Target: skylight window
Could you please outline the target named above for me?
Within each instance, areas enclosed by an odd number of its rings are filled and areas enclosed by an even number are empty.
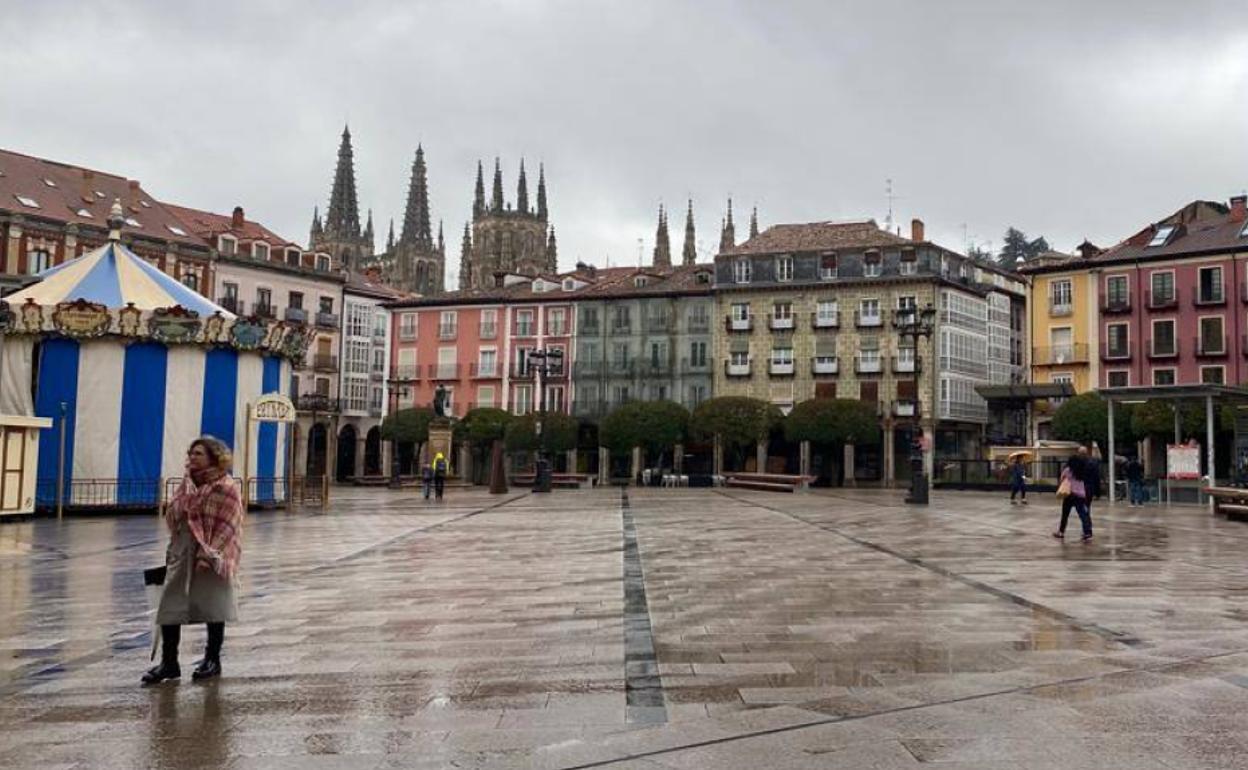
[[[1148,247],[1156,247],[1164,245],[1168,240],[1175,229],[1175,225],[1164,225],[1158,227],[1153,237],[1148,244]]]
[[[182,229],[176,226],[166,225],[166,227],[172,234],[184,237],[188,234]]]
[[[51,188],[56,188],[57,186],[55,181],[48,178],[44,178],[43,181],[45,185]]]
[[[140,205],[144,208],[150,208],[150,204],[148,201],[144,200],[140,200]]]
[[[20,194],[15,194],[15,198],[24,206],[37,209],[42,208],[36,200]]]
[[[103,199],[107,196],[101,191],[97,190],[93,192],[97,199]]]
[[[75,212],[77,216],[90,219],[94,218],[90,212],[85,209],[80,209]]]
[[[128,217],[124,220],[127,225],[134,227],[143,227],[137,220],[132,217]]]

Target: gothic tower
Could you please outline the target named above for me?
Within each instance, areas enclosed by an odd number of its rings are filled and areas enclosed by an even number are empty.
[[[445,251],[440,229],[436,243],[433,236],[426,164],[422,145],[418,145],[411,169],[406,207],[401,232],[393,251],[391,283],[397,288],[427,296],[436,296],[444,293]]]
[[[319,212],[315,213],[311,231],[310,248],[315,251],[323,251],[329,253],[337,265],[350,268],[359,267],[364,261],[372,256],[372,236],[371,227],[366,230],[361,228],[353,162],[353,153],[349,128],[345,127],[342,135],[328,209],[323,222],[319,219]]]
[[[759,232],[757,207],[755,204],[752,211],[749,228],[749,237],[752,239],[758,236]]]
[[[730,197],[728,200],[727,215],[722,228],[719,251],[722,253],[730,250],[735,247],[735,231],[732,212],[732,201]]]
[[[658,268],[671,267],[671,255],[669,234],[665,209],[661,204],[659,210],[655,244],[652,261],[652,266]]]
[[[530,204],[526,169],[521,159],[514,207],[505,200],[501,161],[496,158],[490,196],[487,201],[484,180],[483,165],[479,160],[473,200],[471,227],[466,226],[462,246],[459,289],[489,288],[495,285],[494,273],[507,272],[528,275],[549,274],[557,271],[557,254],[554,233],[549,221],[544,166],[540,166],[535,210]]]
[[[682,250],[682,265],[691,265],[695,264],[697,260],[695,232],[691,198],[688,203],[683,249]]]

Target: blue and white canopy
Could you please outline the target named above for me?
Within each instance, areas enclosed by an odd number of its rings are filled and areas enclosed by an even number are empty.
[[[123,308],[132,303],[138,310],[149,311],[179,305],[204,317],[220,312],[224,318],[234,318],[233,314],[146,262],[118,241],[110,241],[104,245],[79,257],[38,274],[39,282],[5,298],[11,307],[19,307],[30,299],[40,306],[53,307],[60,303],[81,299],[113,309]]]

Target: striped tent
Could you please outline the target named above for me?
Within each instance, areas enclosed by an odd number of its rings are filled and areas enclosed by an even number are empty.
[[[217,314],[232,320],[234,316],[143,260],[115,239],[106,245],[40,274],[40,282],[4,299],[19,316],[36,304],[47,319],[58,306],[80,300],[105,306],[113,318],[108,332],[91,338],[62,334],[49,325],[37,333],[7,335],[0,360],[0,412],[52,417],[55,425],[40,441],[37,503],[47,506],[55,499],[63,409],[65,498],[71,506],[145,506],[157,502],[169,481],[181,478],[188,444],[200,434],[213,434],[235,449],[234,476],[244,475],[241,467],[247,405],[264,393],[288,393],[292,367],[288,359],[262,350],[193,340],[176,343],[143,333],[126,336],[117,332],[117,310],[152,312],[180,306],[204,319]],[[252,427],[250,463],[245,474],[256,480],[251,499],[273,503],[283,498],[291,426],[266,423]]]

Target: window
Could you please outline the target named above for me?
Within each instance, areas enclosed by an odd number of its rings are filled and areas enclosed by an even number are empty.
[[[418,313],[402,313],[400,316],[400,325],[399,336],[401,340],[408,341],[417,339],[417,327]]]
[[[440,347],[438,350],[437,363],[437,376],[442,379],[453,378],[458,378],[457,348],[453,347]]]
[[[372,360],[371,371],[376,374],[383,374],[385,370],[385,351],[381,348],[374,348],[372,354]]]
[[[1218,385],[1225,384],[1225,371],[1223,366],[1202,366],[1200,370],[1201,384],[1216,384]]]
[[[182,284],[193,291],[198,291],[198,274],[188,271],[183,273],[181,280]]]
[[[1124,275],[1109,276],[1106,280],[1106,304],[1107,308],[1124,308],[1129,306],[1129,292],[1128,277]]]
[[[1129,370],[1116,370],[1107,372],[1107,383],[1108,387],[1125,387],[1129,386]]]
[[[910,311],[906,314],[912,314],[917,308],[917,300],[915,296],[911,295],[905,295],[897,297],[897,308],[901,311]]]
[[[788,255],[776,258],[776,279],[779,281],[791,281],[793,277],[793,257]]]
[[[913,259],[908,260],[904,259],[899,263],[899,274],[903,276],[912,276],[917,274],[917,262]]]
[[[749,308],[749,303],[735,303],[731,305],[731,317],[734,322],[748,322],[750,317]]]
[[[748,351],[734,351],[730,353],[730,365],[734,367],[744,366],[748,366],[749,362],[749,355]]]
[[[417,376],[417,369],[416,350],[413,348],[398,349],[397,362],[397,368],[396,377],[400,379],[410,379]]]
[[[1155,369],[1152,374],[1153,380],[1153,385],[1166,386],[1175,384],[1175,369]]]
[[[737,283],[749,283],[752,278],[752,262],[748,259],[738,259],[734,264],[734,281]]]
[[[1153,336],[1152,343],[1152,355],[1157,356],[1171,356],[1177,354],[1177,349],[1175,331],[1175,320],[1153,320],[1152,327]]]
[[[439,327],[439,337],[443,339],[455,338],[457,331],[457,311],[441,311]]]
[[[880,304],[878,299],[862,299],[860,302],[859,317],[859,323],[863,325],[869,325],[876,326],[882,324],[880,313]]]
[[[558,385],[553,385],[546,388],[546,409],[550,411],[561,412],[564,410],[565,395],[565,390],[564,386]]]
[[[483,349],[479,352],[478,375],[484,377],[490,377],[495,376],[497,365],[497,353],[495,349]]]
[[[693,367],[705,367],[707,363],[707,343],[703,341],[696,341],[691,342],[690,353],[690,365]]]
[[[1147,245],[1149,247],[1158,247],[1164,245],[1168,240],[1176,228],[1174,225],[1162,225],[1158,226],[1152,238]]]
[[[1050,312],[1054,315],[1066,315],[1072,311],[1073,299],[1073,290],[1071,281],[1068,279],[1054,280],[1050,285]]]
[[[707,399],[707,387],[704,385],[690,385],[687,389],[687,401],[686,406],[692,408],[697,406]]]
[[[1062,384],[1073,385],[1074,380],[1073,373],[1065,372],[1060,373],[1053,373],[1050,378],[1050,382],[1056,384]],[[1067,400],[1065,397],[1050,398],[1050,403],[1056,406],[1060,405]]]
[[[612,387],[612,394],[614,403],[621,404],[628,402],[631,397],[630,389],[629,386],[623,385],[617,385]]]
[[[495,386],[480,386],[477,391],[477,402],[476,406],[481,407],[494,407],[495,403],[495,395],[496,391]]]
[[[1106,353],[1109,358],[1125,358],[1129,356],[1129,346],[1128,323],[1116,323],[1106,326]]]
[[[699,304],[690,308],[688,319],[688,331],[695,332],[699,331],[704,332],[709,329],[709,307],[705,304]]]
[[[1051,354],[1047,363],[1065,363],[1071,359],[1073,352],[1073,331],[1067,327],[1050,329],[1050,336]]]
[[[234,311],[238,304],[238,298],[239,288],[237,284],[228,282],[223,283],[224,303],[229,310]]]
[[[553,308],[549,310],[547,333],[554,336],[562,336],[567,334],[566,321],[566,309],[562,308]]]
[[[793,367],[793,349],[790,347],[780,347],[778,348],[773,348],[771,352],[771,361],[773,366],[788,367]]]
[[[319,312],[325,314],[333,314],[334,310],[334,299],[331,297],[320,296],[319,299]]]
[[[370,306],[354,302],[346,302],[344,308],[347,334],[351,337],[360,338],[367,338],[371,335],[370,323],[372,315]]]
[[[615,308],[613,319],[613,331],[619,333],[628,333],[631,328],[631,308],[626,306],[620,306]]]
[[[296,249],[287,249],[285,253],[285,260],[287,265],[297,267],[301,265],[300,252]]]
[[[1151,293],[1150,306],[1159,307],[1171,304],[1175,301],[1174,271],[1153,272],[1150,277]]]
[[[316,256],[316,269],[320,271],[327,272],[331,270],[331,264],[330,257],[327,255],[321,254]]]
[[[638,288],[644,287],[647,283],[647,277],[643,275],[639,275],[634,277],[634,286]]]
[[[776,302],[773,306],[773,315],[776,320],[781,321],[791,321],[793,315],[792,302]]]
[[[1200,268],[1198,272],[1199,276],[1198,287],[1198,302],[1206,304],[1219,304],[1225,300],[1222,274],[1222,267],[1218,266]]]
[[[1224,319],[1220,316],[1202,317],[1199,321],[1199,351],[1202,355],[1207,354],[1222,354],[1226,352],[1226,342],[1224,334]]]
[[[518,310],[516,318],[516,335],[522,337],[533,336],[535,332],[534,325],[534,314],[533,310]]]
[[[303,303],[304,295],[300,292],[295,292],[293,291],[289,293],[288,300],[289,308],[303,310]]]
[[[531,410],[532,398],[532,387],[529,385],[517,385],[514,392],[515,398],[515,402],[513,405],[513,412],[518,415],[525,415]]]
[[[831,280],[837,278],[838,274],[837,255],[830,252],[822,255],[820,266],[820,276],[821,280]]]
[[[272,309],[271,290],[266,288],[258,288],[256,292],[256,313],[272,313]]]
[[[821,300],[817,302],[816,311],[816,324],[820,326],[833,326],[838,324],[839,320],[838,300]]]
[[[581,327],[580,331],[590,333],[596,333],[598,328],[599,322],[598,309],[595,307],[586,307],[581,309]]]
[[[261,243],[253,243],[252,252],[252,256],[257,259],[268,260],[270,255],[270,248],[267,244]]]
[[[863,275],[868,278],[879,277],[882,273],[882,263],[879,251],[869,251],[864,254],[863,269]]]
[[[226,255],[234,255],[237,251],[237,241],[233,236],[225,235],[220,235],[218,241],[218,249],[221,254]]]
[[[479,337],[485,339],[494,338],[497,333],[497,310],[493,309],[483,309],[480,314],[479,331]]]
[[[28,252],[27,256],[28,262],[28,273],[32,275],[37,274],[48,269],[51,265],[51,253],[46,249],[38,249]]]

